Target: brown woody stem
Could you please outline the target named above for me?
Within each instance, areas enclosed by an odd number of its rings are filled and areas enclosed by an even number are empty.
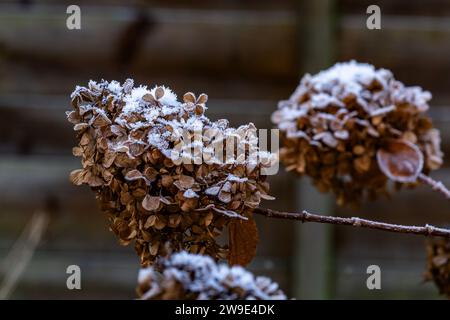
[[[329,216],[324,216],[310,213],[304,210],[302,213],[296,213],[284,212],[263,208],[256,208],[253,212],[264,216],[283,219],[298,220],[302,222],[311,222],[332,224],[339,225],[346,225],[356,227],[375,229],[389,232],[421,235],[428,236],[438,236],[448,238],[450,238],[450,230],[442,228],[435,227],[431,225],[419,226],[409,226],[393,224],[368,220],[355,217],[348,218]]]
[[[432,189],[443,194],[446,198],[450,200],[450,190],[448,190],[446,186],[440,181],[437,181],[426,175],[422,173],[420,173],[418,177],[419,180],[427,184],[432,187]]]

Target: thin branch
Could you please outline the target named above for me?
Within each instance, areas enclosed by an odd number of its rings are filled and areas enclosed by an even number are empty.
[[[427,184],[432,187],[432,189],[443,194],[449,201],[450,199],[450,190],[448,190],[444,184],[440,181],[437,181],[426,175],[422,173],[420,173],[418,179],[423,182]]]
[[[28,266],[47,228],[49,221],[48,213],[41,211],[37,211],[32,217],[26,226],[8,254],[3,263],[0,270],[4,272],[4,277],[0,287],[0,300],[8,299],[18,283],[23,273]]]
[[[303,222],[311,222],[350,226],[374,229],[390,232],[412,234],[428,236],[436,236],[450,238],[450,230],[442,228],[435,227],[431,225],[419,226],[409,226],[385,223],[363,219],[356,217],[347,218],[343,217],[325,216],[310,213],[304,210],[302,213],[296,213],[284,212],[263,208],[257,208],[252,212],[269,217],[284,219],[297,220]]]

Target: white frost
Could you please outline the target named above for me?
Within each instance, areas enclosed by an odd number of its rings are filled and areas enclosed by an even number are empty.
[[[230,267],[224,264],[216,264],[211,257],[197,254],[191,254],[183,251],[172,254],[169,258],[162,261],[164,278],[169,279],[173,279],[181,283],[186,291],[194,292],[199,294],[198,299],[206,299],[217,294],[226,293],[231,298],[233,298],[233,288],[240,288],[244,290],[248,293],[247,299],[286,299],[286,296],[280,291],[277,296],[270,296],[260,288],[270,287],[274,293],[278,288],[278,284],[265,277],[257,277],[240,266],[236,266]],[[151,275],[147,272],[139,274],[139,280],[144,280]],[[150,268],[151,274],[154,269]],[[156,279],[155,276],[150,278]],[[153,286],[153,289],[157,286]]]
[[[173,106],[177,106],[181,103],[178,102],[176,94],[168,87],[162,86],[163,90],[164,88],[164,93],[163,97],[159,100],[163,105]],[[150,90],[150,93],[154,96],[155,96],[156,88],[157,90],[158,86],[155,86],[154,88]]]

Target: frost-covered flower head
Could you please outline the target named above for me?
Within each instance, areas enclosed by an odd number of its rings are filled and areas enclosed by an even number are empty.
[[[294,171],[301,175],[311,176],[318,189],[325,192],[331,191],[336,194],[338,203],[342,204],[359,202],[362,197],[367,196],[373,198],[386,192],[387,179],[396,181],[398,186],[404,183],[415,184],[418,174],[439,168],[442,163],[439,132],[433,128],[431,121],[424,113],[429,107],[428,102],[432,95],[418,87],[407,87],[395,79],[389,70],[376,68],[369,64],[350,61],[336,65],[313,76],[308,74],[303,77],[300,84],[289,99],[279,102],[278,110],[273,113],[272,120],[280,130],[284,146],[280,151],[280,159],[289,171]]]
[[[271,199],[267,194],[269,187],[262,172],[266,165],[270,165],[272,154],[258,150],[254,124],[250,123],[236,128],[231,128],[226,120],[211,121],[205,114],[207,97],[204,93],[197,97],[188,91],[179,102],[174,93],[167,87],[156,87],[149,89],[145,86],[134,87],[134,82],[130,79],[121,84],[116,81],[89,82],[88,87],[77,87],[71,96],[73,111],[68,112],[68,120],[73,124],[79,143],[73,150],[74,155],[82,157],[82,168],[71,172],[71,181],[78,185],[87,184],[95,191],[104,211],[108,213],[112,230],[124,245],[133,242],[143,265],[151,264],[167,245],[174,251],[185,249],[195,253],[208,254],[216,258],[227,258],[228,247],[216,241],[222,230],[235,220],[245,220],[247,224],[239,224],[244,233],[246,225],[253,226],[252,210],[264,199]],[[226,152],[230,136],[239,148],[230,148],[233,156],[225,162],[217,160],[214,152],[219,149],[222,153]],[[250,149],[255,150],[258,159],[265,159],[269,161],[255,161],[255,157],[247,157]],[[177,162],[172,157],[176,152],[184,161]],[[255,248],[248,252],[249,260],[253,256]],[[244,157],[240,157],[237,150],[244,150]],[[196,162],[199,157],[206,161]]]

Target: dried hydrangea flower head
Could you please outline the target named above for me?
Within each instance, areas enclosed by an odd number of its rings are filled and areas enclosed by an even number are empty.
[[[443,238],[433,238],[427,242],[427,269],[425,275],[425,279],[429,281],[433,281],[438,288],[440,293],[441,294],[446,295],[450,300],[450,240]]]
[[[243,157],[239,150],[249,150],[258,141],[253,123],[232,129],[226,120],[210,121],[205,115],[207,97],[204,93],[197,97],[191,93],[186,93],[181,103],[170,89],[163,87],[156,87],[151,90],[144,86],[133,87],[133,81],[129,79],[122,85],[115,81],[89,82],[88,87],[77,87],[71,96],[74,111],[68,112],[68,119],[74,126],[79,143],[73,150],[74,155],[82,157],[82,168],[71,172],[71,180],[75,185],[87,184],[95,191],[103,210],[108,214],[112,230],[124,245],[134,241],[135,247],[143,265],[148,265],[164,250],[166,243],[170,243],[170,249],[176,251],[184,249],[194,253],[208,254],[216,258],[225,258],[228,254],[227,246],[218,244],[216,239],[227,225],[231,230],[253,235],[248,242],[232,243],[231,251],[242,249],[238,246],[249,245],[247,260],[231,259],[232,263],[248,263],[256,248],[256,228],[251,213],[263,198],[271,199],[267,194],[269,186],[260,170],[274,162],[273,154],[256,149],[257,158]],[[227,152],[228,138],[233,138],[237,147],[232,149],[232,158]],[[227,154],[226,163],[215,156],[216,149]]]
[[[286,300],[286,296],[279,288],[278,284],[266,277],[255,276],[240,266],[234,266],[230,267],[224,264],[218,264],[209,257],[185,252],[180,252],[158,260],[154,266],[141,270],[139,274],[137,292],[140,299],[145,300],[172,300],[176,299],[191,300],[234,300],[238,299],[247,300]]]
[[[280,159],[289,171],[310,176],[321,192],[333,192],[337,197],[338,204],[358,203],[364,197],[376,198],[379,194],[387,194],[387,185],[388,179],[395,181],[398,188],[405,183],[412,185],[416,183],[418,175],[441,167],[443,154],[440,149],[440,138],[439,131],[433,127],[431,120],[424,114],[432,95],[418,87],[407,87],[395,79],[390,71],[383,69],[376,69],[371,65],[351,61],[346,63],[339,63],[329,69],[312,76],[308,74],[303,77],[298,87],[288,101],[279,101],[279,106],[272,116],[272,120],[280,130],[283,147],[280,151]]]

